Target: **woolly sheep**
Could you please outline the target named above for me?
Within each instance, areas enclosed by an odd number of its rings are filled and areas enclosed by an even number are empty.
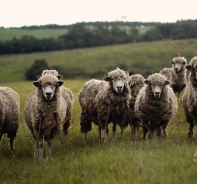
[[[170,81],[171,81],[171,85],[170,85],[175,93],[178,93],[178,99],[179,97],[181,92],[182,92],[186,85],[187,80],[186,77],[186,72],[185,65],[187,64],[187,60],[183,57],[182,58],[179,54],[175,57],[174,57],[171,63],[172,63],[172,68],[164,68],[159,72],[163,75]]]
[[[189,81],[183,94],[183,106],[186,117],[189,124],[189,130],[188,137],[193,139],[194,127],[197,122],[197,113],[196,115],[197,109],[197,56],[196,56],[192,58],[189,64],[184,67],[190,72],[188,79]]]
[[[72,91],[69,89],[63,86],[60,86],[60,88],[64,88],[64,89],[60,91],[64,92],[65,96],[65,100],[67,105],[66,120],[63,126],[63,130],[66,135],[68,133],[68,129],[70,126],[72,118],[72,112],[74,100],[74,96]],[[63,76],[59,74],[57,70],[50,70],[46,69],[45,71],[44,69],[41,75],[36,78],[38,78],[46,74],[51,74],[55,76],[59,79],[61,79]]]
[[[143,76],[139,74],[135,74],[128,77],[128,84],[130,88],[131,99],[130,101],[129,110],[129,114],[130,115],[126,116],[125,122],[129,122],[131,129],[132,136],[134,136],[137,132],[141,124],[141,122],[139,118],[135,115],[134,108],[135,101],[140,89],[144,86],[144,80],[145,80]]]
[[[81,130],[82,133],[85,133],[85,143],[86,141],[86,133],[91,130],[92,124],[90,123],[94,122],[98,127],[98,135],[100,141],[101,139],[101,129],[104,129],[104,142],[107,142],[108,137],[108,123],[113,122],[113,137],[115,137],[116,127],[117,123],[121,128],[122,133],[124,128],[123,118],[128,111],[128,107],[130,98],[130,91],[127,82],[127,77],[126,72],[118,68],[108,73],[108,77],[105,78],[104,81],[98,80],[93,79],[85,83],[81,89],[78,95],[79,102],[82,110],[80,122]]]
[[[60,80],[55,76],[51,74],[46,74],[42,76],[37,80],[32,83],[38,88],[30,93],[27,99],[25,108],[24,113],[25,120],[27,125],[31,131],[36,141],[36,146],[37,152],[35,152],[35,156],[43,156],[43,138],[47,142],[49,150],[49,155],[51,152],[51,141],[58,133],[63,146],[64,148],[64,144],[61,136],[62,130],[62,126],[69,127],[69,125],[65,126],[67,119],[67,114],[66,114],[68,106],[67,105],[67,95],[65,89],[60,87],[64,82]],[[68,130],[63,130],[66,131]]]
[[[9,146],[11,151],[15,150],[14,149],[14,140],[16,136],[18,130],[19,122],[20,104],[20,99],[18,93],[12,89],[8,87],[0,87],[0,141],[1,139],[3,134],[7,134],[7,138],[8,137],[10,142]]]
[[[143,124],[143,138],[146,139],[146,135],[150,130],[149,134],[149,138],[153,137],[155,131],[157,130],[158,136],[161,137],[164,133],[164,136],[167,136],[166,129],[168,125],[170,120],[174,117],[176,113],[178,108],[177,99],[171,87],[169,86],[171,82],[164,76],[160,74],[156,73],[151,75],[144,81],[145,83],[144,87],[142,87],[136,99],[135,106],[134,106],[136,114],[141,120]]]

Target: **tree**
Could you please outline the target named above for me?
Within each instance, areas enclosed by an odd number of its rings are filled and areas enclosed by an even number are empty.
[[[37,78],[37,76],[41,75],[42,71],[49,68],[47,62],[46,63],[45,59],[39,59],[35,60],[33,64],[31,66],[26,72],[26,79],[29,80],[36,80]]]
[[[183,27],[177,27],[173,29],[172,30],[170,37],[172,39],[183,39],[187,37],[186,31],[185,31]]]

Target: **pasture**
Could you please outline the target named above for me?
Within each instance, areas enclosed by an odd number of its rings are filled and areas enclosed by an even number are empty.
[[[0,58],[3,58],[3,61],[0,66],[0,82],[7,82],[22,81],[26,80],[25,75],[26,70],[30,67],[35,60],[40,59],[45,59],[50,67],[57,66],[61,69],[60,73],[64,76],[64,79],[73,78],[78,79],[83,78],[88,79],[93,78],[97,78],[101,79],[105,77],[108,72],[118,67],[127,71],[130,71],[134,73],[139,73],[146,77],[150,74],[160,71],[163,67],[172,67],[170,62],[174,56],[178,53],[185,57],[188,61],[196,55],[197,39],[189,39],[187,40],[169,40],[154,42],[133,43],[127,44],[108,46],[89,48],[78,49],[36,53],[26,54],[22,54],[0,55]]]
[[[38,39],[49,38],[56,38],[67,33],[68,30],[66,29],[33,29],[28,29],[10,28],[0,28],[0,41],[6,41],[10,40],[14,38],[20,39],[24,36],[32,36]]]
[[[126,183],[196,183],[197,165],[197,157],[193,157],[197,150],[195,141],[192,141],[187,138],[188,128],[183,111],[182,105],[180,104],[178,112],[167,129],[168,133],[168,138],[164,139],[143,140],[141,129],[135,140],[131,138],[129,126],[125,131],[125,135],[121,138],[119,128],[118,128],[116,140],[112,141],[112,133],[110,128],[109,137],[109,141],[106,145],[97,140],[97,129],[94,125],[92,131],[88,133],[87,141],[87,145],[83,145],[83,136],[80,132],[79,119],[81,110],[77,98],[77,93],[86,80],[65,80],[64,86],[69,87],[74,92],[75,98],[73,113],[73,120],[71,128],[68,135],[64,137],[66,148],[62,148],[58,137],[52,142],[52,157],[38,161],[34,159],[33,155],[34,149],[34,141],[30,132],[25,123],[23,113],[26,99],[29,92],[35,89],[31,82],[26,82],[4,83],[0,85],[11,87],[19,93],[21,100],[21,110],[19,131],[15,141],[15,155],[9,151],[7,138],[4,136],[1,142],[0,151],[0,179],[1,183],[85,183]]]
[[[119,45],[82,49],[15,55],[6,55],[0,56],[3,60],[0,66],[0,85],[11,87],[19,93],[21,103],[20,124],[18,134],[15,141],[15,152],[14,154],[9,151],[7,139],[5,135],[0,142],[0,179],[1,183],[15,183],[19,184],[24,183],[41,183],[39,184],[50,183],[98,184],[141,183],[174,183],[196,183],[197,171],[197,158],[195,154],[197,150],[196,141],[187,139],[188,127],[183,110],[182,103],[179,104],[178,112],[167,128],[168,136],[166,139],[143,140],[141,128],[135,140],[131,138],[130,127],[125,130],[125,134],[121,138],[119,128],[118,128],[116,140],[112,141],[112,133],[110,124],[109,141],[106,145],[97,140],[97,127],[94,125],[92,131],[87,134],[87,145],[83,145],[83,136],[80,132],[79,120],[81,112],[77,98],[78,91],[88,79],[96,77],[101,79],[106,76],[108,71],[118,66],[123,69],[133,71],[133,73],[140,73],[146,77],[149,73],[157,72],[164,67],[170,67],[170,60],[178,53],[186,57],[188,61],[196,54],[197,39],[193,40],[188,40],[152,42]],[[29,93],[36,88],[30,82],[25,81],[25,72],[36,59],[42,59],[46,59],[50,66],[59,65],[64,72],[64,86],[70,88],[74,93],[75,97],[72,126],[69,130],[69,134],[64,137],[66,148],[62,148],[58,137],[52,142],[52,157],[41,160],[35,160],[33,156],[34,148],[34,142],[33,137],[30,132],[25,123],[23,113],[26,99]],[[65,74],[73,75],[73,79],[68,79]]]

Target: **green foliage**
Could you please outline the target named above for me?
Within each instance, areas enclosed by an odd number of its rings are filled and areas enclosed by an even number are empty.
[[[68,29],[64,28],[58,29],[51,29],[47,28],[43,29],[44,28],[36,29],[30,29],[20,28],[22,29],[16,28],[0,28],[0,41],[8,41],[14,39],[12,38],[20,39],[24,36],[28,36],[33,37],[37,39],[55,38],[58,38],[59,36],[67,33]]]
[[[0,67],[0,82],[17,81],[26,80],[26,74],[27,70],[31,67],[35,60],[42,58],[47,61],[48,67],[47,69],[51,68],[52,69],[57,68],[64,77],[64,79],[72,78],[73,79],[83,78],[88,79],[92,78],[103,79],[107,75],[109,71],[119,67],[127,71],[131,71],[133,73],[137,73],[142,74],[145,78],[150,74],[160,71],[163,67],[172,67],[170,62],[174,56],[178,53],[185,57],[188,61],[196,55],[197,39],[189,39],[187,40],[169,40],[153,42],[144,42],[138,43],[109,46],[97,47],[85,49],[66,50],[51,52],[46,52],[29,54],[7,55],[1,56],[3,60]],[[32,79],[35,80],[36,78]]]
[[[34,61],[34,62],[27,71],[26,74],[26,79],[29,80],[35,80],[37,79],[37,75],[38,77],[42,72],[43,70],[48,69],[48,63],[43,59],[38,59]]]
[[[125,133],[121,138],[119,128],[117,127],[117,138],[112,142],[112,127],[110,124],[109,141],[106,145],[97,140],[97,127],[93,125],[92,131],[87,134],[87,144],[83,145],[83,136],[80,132],[80,127],[79,123],[81,110],[77,98],[78,91],[87,80],[65,80],[64,86],[73,90],[75,98],[73,113],[73,119],[72,126],[69,130],[69,134],[63,137],[67,148],[62,148],[58,136],[52,143],[52,157],[38,160],[34,159],[33,155],[34,149],[34,139],[25,123],[23,112],[27,95],[36,88],[29,82],[5,83],[1,85],[10,87],[17,91],[20,95],[21,103],[20,124],[18,134],[15,143],[15,153],[11,153],[8,148],[8,140],[6,136],[2,137],[0,149],[0,179],[1,183],[12,183],[16,184],[27,183],[38,183],[42,184],[49,183],[55,183],[62,184],[66,183],[97,184],[101,183],[106,184],[111,183],[116,184],[123,183],[127,184],[134,183],[158,183],[162,184],[171,183],[185,183],[196,184],[196,174],[197,160],[194,156],[196,150],[196,142],[188,139],[187,134],[189,127],[185,120],[182,106],[180,101],[178,113],[167,128],[168,134],[168,138],[164,139],[143,140],[141,128],[136,138],[132,140],[129,127],[125,129]],[[44,149],[47,147],[44,144]]]

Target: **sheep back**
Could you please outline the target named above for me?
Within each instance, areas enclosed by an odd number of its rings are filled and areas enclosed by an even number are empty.
[[[9,139],[14,139],[18,130],[19,122],[20,104],[20,99],[18,93],[12,89],[8,87],[0,87],[0,138],[5,133],[7,133]],[[13,149],[13,145],[10,145],[10,148]],[[10,143],[12,144],[11,141]]]

